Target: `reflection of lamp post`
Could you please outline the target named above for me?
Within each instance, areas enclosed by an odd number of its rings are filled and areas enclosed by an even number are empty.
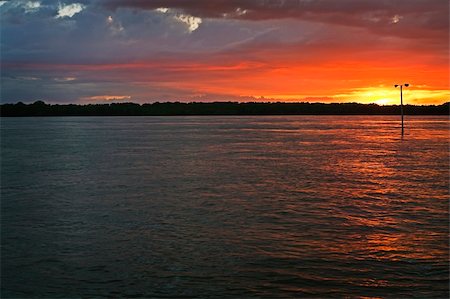
[[[402,85],[395,84],[394,87],[396,88],[400,86],[400,91],[401,107],[401,116],[402,132],[402,136],[404,133],[404,120],[403,103],[402,90],[403,86],[408,87],[409,85],[410,84],[406,83]]]

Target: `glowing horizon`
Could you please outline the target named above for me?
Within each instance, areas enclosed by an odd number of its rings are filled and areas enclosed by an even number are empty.
[[[92,103],[116,101],[148,102],[165,101],[267,101],[354,102],[387,105],[399,103],[399,90],[394,88],[394,84],[411,83],[404,91],[404,104],[440,104],[450,101],[449,83],[448,2],[437,0],[400,1],[389,4],[366,0],[360,1],[352,0],[338,4],[330,0],[294,1],[257,0],[216,1],[214,7],[204,1],[153,1],[95,0],[57,4],[52,1],[0,1],[2,83],[1,102],[30,102],[41,100],[51,103]]]

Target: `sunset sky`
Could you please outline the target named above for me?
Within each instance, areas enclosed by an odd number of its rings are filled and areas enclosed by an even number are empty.
[[[276,101],[353,102],[387,104],[399,103],[399,90],[394,88],[394,84],[411,83],[404,93],[405,102],[409,104],[440,104],[450,100],[449,81],[449,0],[173,0],[69,0],[53,1],[37,0],[29,1],[0,1],[1,37],[1,103],[45,101],[49,103],[76,103],[182,101]]]

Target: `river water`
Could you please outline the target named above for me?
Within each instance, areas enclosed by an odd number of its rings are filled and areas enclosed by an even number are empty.
[[[400,135],[399,116],[205,116],[201,117],[101,117],[1,118],[1,298],[90,298],[94,297],[197,298],[354,298],[365,297],[388,298],[447,298],[449,294],[449,142],[449,117],[406,117],[405,136]]]

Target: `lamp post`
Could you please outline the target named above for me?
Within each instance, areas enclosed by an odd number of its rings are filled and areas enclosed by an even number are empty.
[[[394,86],[395,88],[400,87],[400,91],[401,109],[401,118],[402,132],[402,136],[404,133],[404,120],[403,103],[403,99],[402,92],[403,86],[405,87],[409,87],[409,84],[407,83],[403,84],[399,84],[401,85],[395,84]]]

